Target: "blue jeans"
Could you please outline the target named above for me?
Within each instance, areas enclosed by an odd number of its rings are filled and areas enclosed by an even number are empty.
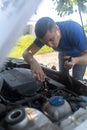
[[[86,69],[86,64],[81,65],[79,64],[78,64],[74,66],[72,70],[72,77],[76,79],[77,80],[83,80],[83,77],[85,73]],[[59,71],[63,73],[64,71],[65,73],[64,62],[64,54],[61,52],[60,51],[58,56],[59,60]]]

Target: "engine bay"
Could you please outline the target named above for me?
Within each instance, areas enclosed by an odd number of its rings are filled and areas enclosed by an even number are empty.
[[[43,69],[47,76],[45,81],[43,82],[42,82],[38,80],[36,74],[34,78],[32,78],[32,73],[30,67],[24,60],[20,59],[8,59],[7,63],[3,69],[0,73],[0,118],[1,122],[0,123],[0,130],[38,130],[49,130],[47,129],[53,130],[57,130],[55,129],[62,130],[74,130],[85,122],[87,118],[87,85],[74,79],[71,77],[72,81],[72,85],[69,81],[66,75],[60,73],[52,69],[50,69],[45,66],[41,65]]]

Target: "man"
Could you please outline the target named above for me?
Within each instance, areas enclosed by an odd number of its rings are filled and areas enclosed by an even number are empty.
[[[43,45],[46,45],[53,48],[55,51],[59,51],[59,67],[60,71],[64,72],[64,68],[69,68],[67,69],[73,68],[72,76],[78,80],[82,80],[86,69],[87,57],[87,47],[84,32],[82,27],[77,23],[73,21],[72,21],[54,22],[54,20],[48,17],[41,17],[37,22],[35,26],[35,30],[36,38],[32,44],[24,51],[23,56],[26,62],[27,61],[31,66],[31,67],[33,78],[35,73],[36,74],[37,74],[39,80],[44,81],[45,77],[45,75],[40,65],[35,59],[33,56]],[[72,57],[70,62],[68,59],[70,57]]]

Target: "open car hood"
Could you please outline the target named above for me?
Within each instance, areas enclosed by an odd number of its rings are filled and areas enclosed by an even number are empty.
[[[1,17],[0,22],[0,68],[4,67],[3,66],[4,61],[5,63],[6,57],[9,53],[9,52],[15,44],[18,39],[22,34],[25,27],[27,23],[31,17],[35,12],[37,9],[39,5],[42,0],[17,0],[19,1],[11,0],[12,1],[8,0],[1,0],[0,3],[0,19]]]

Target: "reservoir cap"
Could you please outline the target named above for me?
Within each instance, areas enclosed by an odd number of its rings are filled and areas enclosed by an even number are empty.
[[[54,106],[60,106],[64,104],[64,100],[63,96],[53,96],[49,99],[49,103]]]

